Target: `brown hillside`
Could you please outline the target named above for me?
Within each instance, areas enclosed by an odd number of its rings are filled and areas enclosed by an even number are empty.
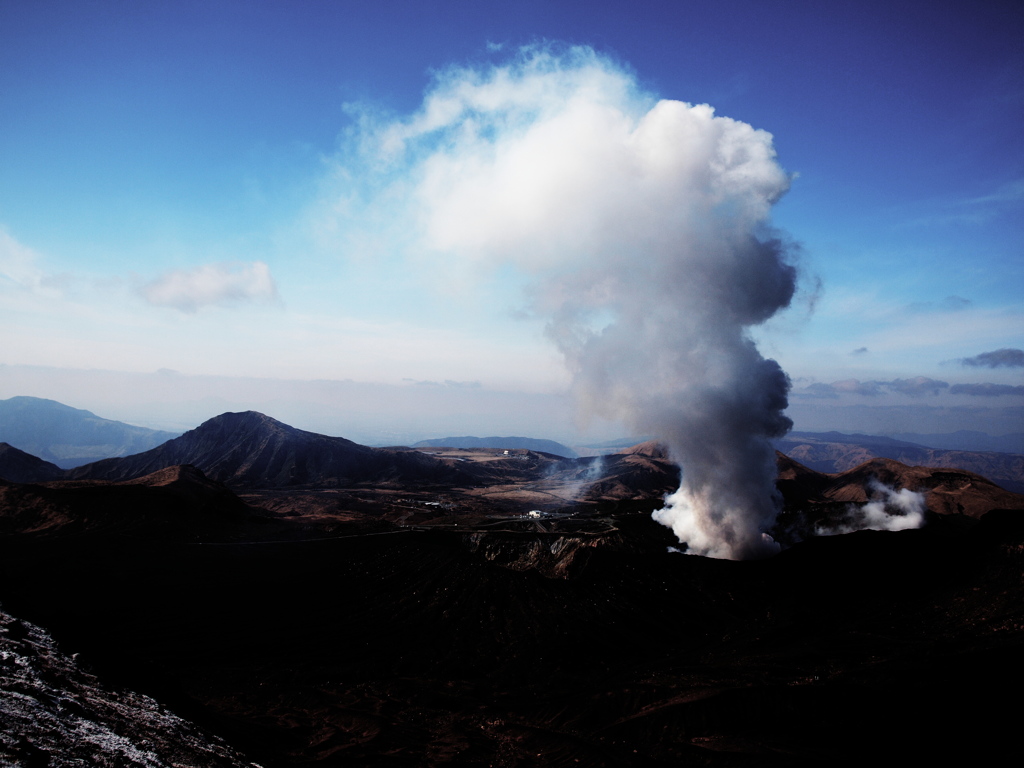
[[[927,509],[936,514],[961,514],[977,518],[994,509],[1024,509],[1024,495],[1006,491],[980,475],[960,469],[908,466],[892,459],[873,458],[849,470],[839,473],[819,473],[782,454],[778,454],[779,474],[778,486],[789,507],[811,503],[863,503],[869,500],[871,480],[875,479],[890,487],[925,493]]]
[[[617,455],[641,455],[663,460],[670,460],[667,448],[664,444],[654,440],[643,442],[619,451]]]
[[[1005,453],[934,449],[903,442],[866,436],[844,436],[844,442],[830,441],[824,438],[796,437],[790,436],[778,442],[777,447],[787,455],[820,472],[838,473],[853,469],[874,458],[892,459],[906,465],[942,469],[951,467],[981,475],[1009,491],[1024,492],[1024,455]],[[861,437],[864,442],[854,442]]]
[[[238,525],[259,520],[251,509],[226,487],[209,479],[194,466],[169,467],[147,476],[124,482],[92,481],[58,481],[42,484],[17,484],[0,481],[0,534],[32,533],[49,535],[109,532],[122,535],[188,540],[218,539],[229,535]]]

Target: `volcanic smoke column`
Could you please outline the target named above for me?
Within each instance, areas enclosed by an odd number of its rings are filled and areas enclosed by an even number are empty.
[[[526,48],[511,64],[485,69],[452,69],[440,75],[418,114],[380,129],[379,155],[407,165],[422,249],[464,275],[511,263],[530,276],[532,309],[548,319],[548,334],[561,350],[573,375],[573,390],[583,411],[622,420],[639,434],[657,434],[683,468],[682,485],[654,518],[672,528],[689,552],[725,558],[757,557],[772,552],[775,544],[761,534],[776,516],[775,459],[769,439],[785,434],[788,379],[777,363],[762,358],[747,332],[789,304],[797,280],[783,244],[768,226],[771,207],[788,188],[789,178],[776,162],[770,134],[716,114],[710,106],[657,99],[641,90],[630,73],[587,48]]]

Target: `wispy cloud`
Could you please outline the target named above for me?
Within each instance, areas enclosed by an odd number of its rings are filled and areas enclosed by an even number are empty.
[[[0,289],[13,288],[34,294],[59,295],[60,291],[56,289],[56,280],[46,274],[39,264],[41,259],[35,251],[19,242],[0,226]]]
[[[419,386],[458,388],[465,388],[474,389],[483,387],[480,381],[467,381],[445,380],[441,382],[430,380],[421,380],[405,377],[403,381]]]
[[[951,295],[938,302],[917,302],[907,305],[906,309],[912,312],[954,312],[970,308],[973,305],[971,300],[955,295]]]
[[[953,385],[950,389],[951,394],[963,394],[973,396],[991,397],[1006,396],[1024,396],[1024,386],[1019,386],[989,383],[977,383],[975,384],[961,384]]]
[[[855,379],[850,379],[846,380],[838,381],[823,386],[829,387],[837,394],[841,393],[852,394],[867,396],[877,396],[882,394],[882,383],[875,381],[862,381]]]
[[[1024,202],[1024,179],[1016,179],[1000,186],[992,193],[960,201],[961,206],[982,206],[1011,204]]]
[[[994,351],[982,353],[972,357],[963,358],[958,361],[961,365],[969,367],[980,367],[995,368],[1006,367],[1011,368],[1020,367],[1024,368],[1024,350],[1012,348],[1003,348]]]
[[[898,394],[916,398],[939,395],[945,392],[955,395],[982,396],[987,397],[1024,395],[1024,386],[1018,386],[990,383],[965,383],[951,385],[947,382],[922,376],[912,378],[883,381],[850,379],[831,383],[817,382],[791,392],[794,398],[808,400],[823,399],[836,400],[845,395],[851,395],[875,398],[887,394]]]
[[[951,386],[946,382],[920,376],[915,378],[884,381],[850,379],[828,383],[817,382],[793,393],[793,397],[813,399],[836,399],[843,395],[853,395],[871,397],[877,397],[887,393],[894,393],[917,397],[938,394]]]
[[[926,395],[935,395],[951,386],[946,382],[925,377],[920,376],[908,379],[897,379],[887,382],[878,383],[891,391],[915,397],[920,397]]]
[[[245,302],[274,302],[278,297],[276,286],[267,264],[261,261],[244,263],[225,263],[204,265],[190,271],[180,270],[171,271],[140,287],[138,291],[145,300],[154,305],[171,307],[186,313],[194,313],[201,308],[209,306],[230,306]]]
[[[1004,213],[1024,203],[1024,179],[1015,179],[999,186],[990,193],[946,202],[941,210],[931,215],[921,217],[909,222],[910,225],[925,226],[950,223],[971,224],[983,224]]]

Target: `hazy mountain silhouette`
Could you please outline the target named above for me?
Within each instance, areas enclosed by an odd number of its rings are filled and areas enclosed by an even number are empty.
[[[87,410],[77,409],[52,400],[25,396],[18,396],[0,401],[0,440],[28,453],[66,469],[104,458],[125,456],[147,450],[175,437],[178,433],[153,430],[99,417]]]
[[[1024,432],[1019,432],[996,436],[973,430],[961,430],[951,433],[895,433],[889,436],[895,439],[937,449],[948,450],[981,452],[1024,453]]]

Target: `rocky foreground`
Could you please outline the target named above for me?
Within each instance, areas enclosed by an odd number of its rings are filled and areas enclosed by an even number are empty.
[[[129,690],[107,687],[93,674],[82,669],[77,660],[62,653],[52,638],[43,630],[0,609],[0,766],[47,766],[51,768],[75,768],[89,766],[109,766],[113,768],[170,768],[177,765],[192,768],[251,768],[256,766],[221,740],[167,710],[151,698]]]
[[[485,520],[476,525],[384,529],[355,522],[337,524],[330,535],[316,539],[190,542],[100,531],[13,536],[0,541],[0,591],[14,613],[45,625],[115,690],[109,708],[135,701],[135,689],[207,728],[264,766],[724,766],[853,765],[885,755],[902,760],[955,756],[982,762],[1011,747],[1017,714],[1011,698],[1024,682],[1024,532],[1015,512],[939,520],[923,530],[855,533],[804,542],[767,561],[737,563],[669,554],[670,537],[643,512],[620,511],[586,519]],[[57,722],[81,684],[74,678],[47,678],[47,694],[12,732],[52,732],[56,741],[32,745],[56,759],[79,720]],[[141,735],[136,749],[161,754]]]

